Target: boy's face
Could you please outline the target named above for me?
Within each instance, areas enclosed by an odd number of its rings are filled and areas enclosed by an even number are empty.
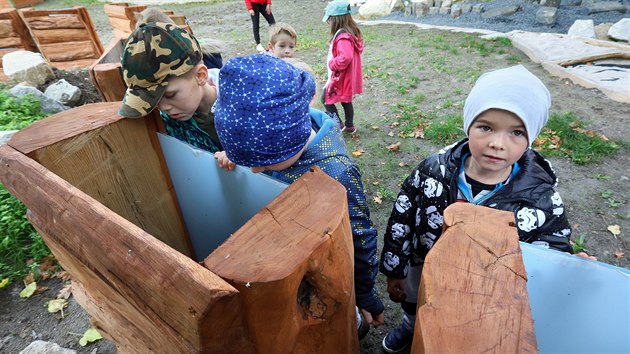
[[[294,56],[296,44],[294,39],[287,33],[281,32],[276,36],[276,40],[275,44],[269,43],[268,48],[273,54],[275,56],[281,58],[293,57]]]
[[[509,177],[513,163],[518,161],[528,147],[528,140],[525,127],[519,117],[508,111],[497,109],[490,109],[479,115],[471,125],[468,133],[469,139],[469,146],[472,157],[465,167],[466,173],[472,178],[482,183],[495,184],[503,181]]]
[[[169,114],[174,119],[184,121],[189,120],[197,110],[202,100],[203,92],[202,87],[205,83],[205,79],[200,79],[200,67],[199,65],[191,69],[196,72],[185,74],[181,76],[169,79],[164,95],[158,104],[158,109]]]

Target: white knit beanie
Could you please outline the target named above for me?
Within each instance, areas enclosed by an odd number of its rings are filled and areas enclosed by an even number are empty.
[[[526,129],[529,145],[531,145],[547,122],[551,103],[550,93],[540,79],[535,76],[520,64],[509,68],[501,69],[486,73],[480,76],[466,99],[464,109],[464,129],[467,136],[471,125],[478,116],[489,109],[502,109],[513,113],[521,119]]]

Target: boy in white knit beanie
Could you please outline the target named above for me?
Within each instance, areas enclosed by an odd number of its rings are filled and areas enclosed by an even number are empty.
[[[402,324],[387,334],[382,343],[385,352],[392,353],[403,351],[412,342],[419,285],[424,259],[441,234],[444,209],[453,202],[468,202],[514,213],[518,233],[521,241],[565,252],[572,252],[569,241],[571,229],[565,214],[562,199],[555,189],[557,179],[549,162],[530,147],[546,123],[551,102],[549,91],[539,79],[522,66],[520,65],[487,73],[478,78],[465,103],[464,110],[464,128],[467,138],[428,157],[419,164],[403,184],[391,213],[385,233],[379,271],[387,276],[388,292],[393,301],[400,302],[404,313]]]

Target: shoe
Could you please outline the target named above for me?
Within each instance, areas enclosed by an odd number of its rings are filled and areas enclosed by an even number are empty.
[[[265,51],[264,47],[259,43],[260,44],[257,44],[256,49],[258,52],[262,52],[261,53]]]
[[[344,126],[341,130],[342,132],[353,135],[354,134],[355,134],[357,130],[355,126]]]
[[[404,350],[412,343],[413,337],[413,332],[408,330],[404,324],[401,324],[400,326],[394,329],[387,334],[384,338],[382,344],[383,349],[388,353],[398,353]]]

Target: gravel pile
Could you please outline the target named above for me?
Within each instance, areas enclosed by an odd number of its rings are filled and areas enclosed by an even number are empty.
[[[390,15],[382,18],[384,20],[394,20],[444,26],[475,28],[504,32],[515,30],[521,30],[533,32],[566,33],[574,22],[579,19],[592,19],[595,25],[603,23],[615,23],[624,18],[630,18],[630,5],[630,0],[624,0],[618,1],[629,8],[626,14],[614,11],[588,15],[588,7],[580,6],[569,6],[567,1],[562,1],[557,13],[557,19],[555,25],[551,26],[536,24],[536,13],[540,7],[538,3],[525,0],[498,0],[488,2],[481,2],[486,10],[514,5],[519,5],[521,10],[508,17],[488,19],[482,19],[480,13],[467,13],[457,18],[453,18],[449,15],[426,15],[418,17],[406,17],[402,11],[394,12]]]

